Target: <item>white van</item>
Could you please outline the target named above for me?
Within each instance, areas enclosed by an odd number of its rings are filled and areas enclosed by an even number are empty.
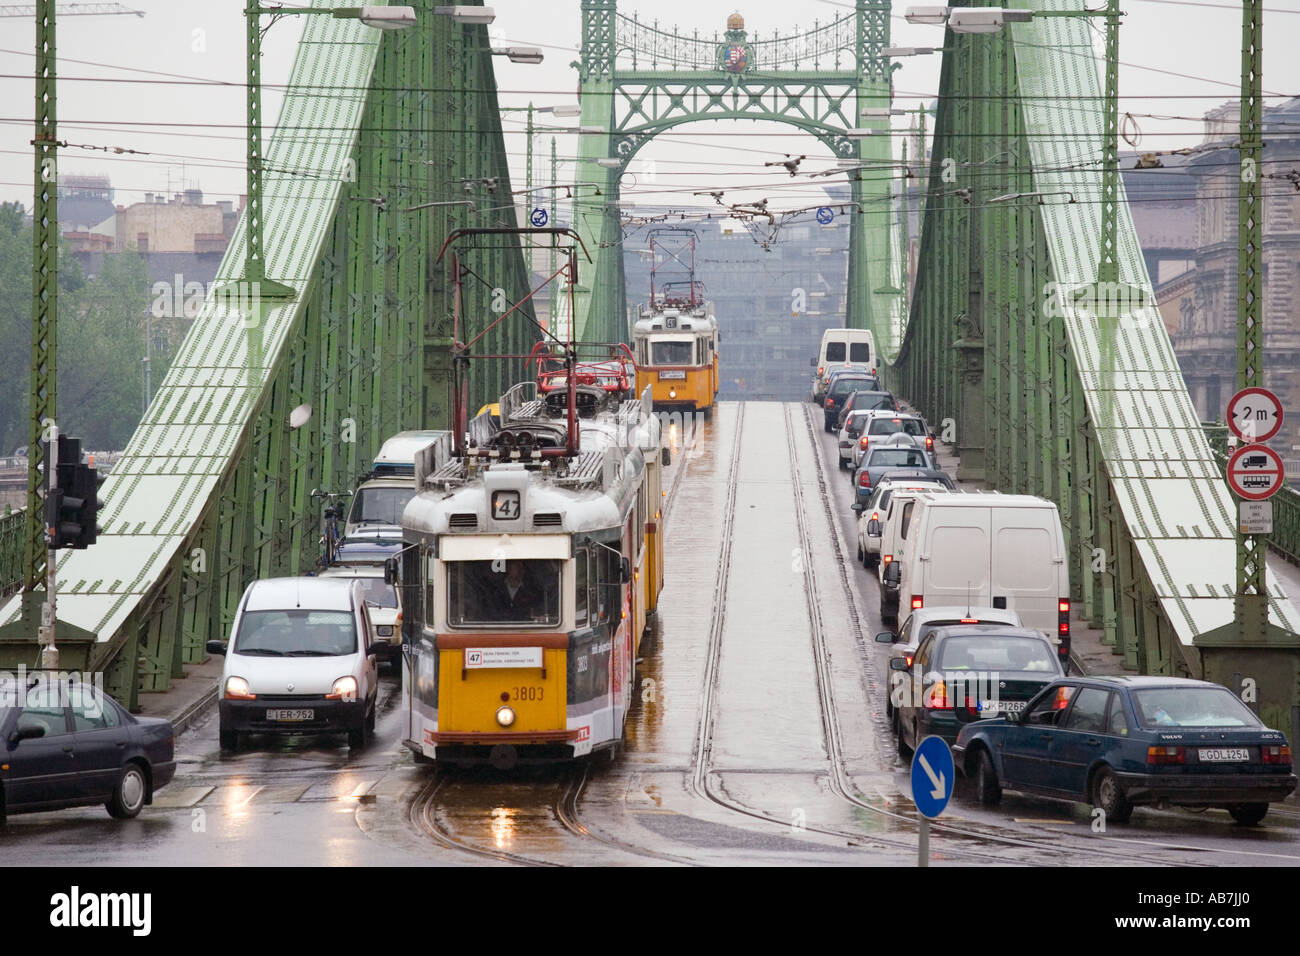
[[[877,357],[873,335],[869,330],[833,328],[824,332],[818,354],[810,364],[816,369],[811,388],[811,400],[815,403],[820,403],[824,395],[828,377],[832,371],[842,368],[853,368],[875,374],[877,366]]]
[[[401,538],[401,515],[415,491],[414,462],[416,452],[441,439],[450,442],[450,431],[413,430],[398,433],[385,441],[374,461],[372,470],[363,477],[355,492],[345,524],[344,537],[355,540],[359,536]]]
[[[1017,611],[1025,627],[1036,628],[1056,642],[1064,665],[1069,659],[1069,585],[1064,533],[1056,505],[1042,497],[988,493],[923,495],[916,498],[907,531],[907,547],[895,562],[899,567],[899,607],[902,613],[928,606],[970,605]]]
[[[378,670],[371,623],[365,603],[365,582],[353,577],[301,577],[261,579],[249,584],[238,606],[229,642],[209,641],[207,651],[226,656],[219,691],[219,733],[221,750],[237,750],[241,738],[250,733],[293,734],[347,731],[349,747],[360,750],[375,727],[378,687]]]

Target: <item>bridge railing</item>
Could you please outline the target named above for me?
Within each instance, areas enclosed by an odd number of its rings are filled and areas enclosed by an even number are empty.
[[[0,596],[7,596],[21,588],[23,574],[26,509],[16,509],[0,516]]]

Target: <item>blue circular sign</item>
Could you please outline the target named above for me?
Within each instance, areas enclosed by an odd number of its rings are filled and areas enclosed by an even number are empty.
[[[828,224],[832,222],[834,218],[833,210],[829,207],[824,206],[818,208],[816,212],[816,218],[819,223],[824,224]]]
[[[536,207],[532,209],[530,216],[530,222],[535,227],[545,227],[549,219],[548,211],[540,207]]]
[[[919,813],[928,818],[937,818],[945,809],[951,797],[955,781],[955,766],[949,745],[939,736],[932,735],[924,738],[916,748],[911,767],[911,783],[913,799]]]

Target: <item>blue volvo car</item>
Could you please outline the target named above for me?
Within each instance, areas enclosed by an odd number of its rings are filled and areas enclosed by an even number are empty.
[[[1265,817],[1269,803],[1284,800],[1298,785],[1286,736],[1265,726],[1228,688],[1205,681],[1153,676],[1066,678],[1050,683],[1019,713],[965,725],[952,748],[957,766],[975,782],[976,797],[985,804],[999,801],[1003,788],[1101,807],[1109,822],[1126,823],[1136,805],[1224,808],[1241,825],[1254,825]]]

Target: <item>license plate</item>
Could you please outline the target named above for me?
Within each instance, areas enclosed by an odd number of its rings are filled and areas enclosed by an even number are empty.
[[[667,371],[662,371],[657,374],[660,381],[675,380],[685,380],[686,375],[684,370],[671,370]]]
[[[310,721],[314,719],[314,710],[310,709],[278,709],[274,710],[267,710],[265,718],[269,721]]]
[[[1023,711],[1025,706],[1025,701],[1005,701],[1001,700],[997,701],[986,700],[981,702],[980,711],[981,715],[994,716],[999,713],[1018,713]]]
[[[1247,748],[1217,748],[1213,749],[1199,749],[1198,755],[1200,762],[1244,762],[1249,760],[1249,754]]]

